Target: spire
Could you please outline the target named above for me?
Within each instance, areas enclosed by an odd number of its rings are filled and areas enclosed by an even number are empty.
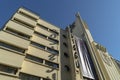
[[[76,17],[80,17],[80,13],[78,11],[76,14]]]
[[[79,12],[77,12],[75,16],[81,20],[82,20],[82,19]]]

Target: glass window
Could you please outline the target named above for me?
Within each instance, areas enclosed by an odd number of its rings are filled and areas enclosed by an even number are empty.
[[[76,50],[76,46],[74,45],[73,44],[73,49]]]
[[[65,47],[69,47],[68,46],[64,41],[63,44]]]
[[[59,68],[59,65],[55,63],[47,61],[45,61],[45,64],[53,67],[54,68]]]
[[[70,69],[68,65],[66,65],[64,66],[67,71],[70,71]]]
[[[35,29],[33,28],[35,27],[22,21],[15,18],[13,19],[15,20],[11,20],[19,24],[31,29]]]
[[[52,38],[48,37],[49,40],[53,42],[53,44],[58,44],[59,42],[59,41]]]
[[[50,80],[52,79],[47,79],[43,78],[42,80]]]
[[[40,24],[36,24],[41,28],[44,28],[42,29],[48,30],[48,28]]]
[[[35,42],[31,42],[31,44],[38,47],[42,49],[46,49],[44,48],[46,47],[40,44]]]
[[[40,80],[40,77],[35,76],[23,73],[20,73],[20,79],[23,80]]]
[[[17,68],[14,68],[9,66],[1,65],[0,63],[0,71],[12,74],[16,74],[17,70]]]
[[[41,37],[46,38],[48,37],[40,33],[35,31],[34,33]]]
[[[26,57],[27,58],[34,61],[41,63],[43,63],[43,59],[37,57],[27,54]]]
[[[11,49],[12,50],[13,50],[23,53],[25,52],[25,50],[12,45],[4,43],[5,42],[0,42],[0,46]]]
[[[22,15],[27,17],[35,21],[37,20],[37,19],[21,11],[19,11],[20,15],[21,13]]]
[[[74,44],[74,39],[72,39],[72,43]]]
[[[30,36],[24,34],[14,30],[7,28],[6,30],[13,34],[20,36],[27,39],[30,39]]]
[[[73,35],[71,33],[71,38],[73,38]]]
[[[74,56],[76,60],[78,57],[78,56],[77,52],[74,52]]]
[[[67,38],[66,35],[61,35],[65,38]]]
[[[78,59],[75,63],[76,63],[76,67],[79,68],[80,66]]]
[[[59,52],[58,51],[47,47],[47,50],[51,53],[55,54],[59,54]]]
[[[67,58],[70,56],[65,52],[64,51],[64,56]]]
[[[56,34],[56,35],[60,34],[54,29],[49,29],[49,31]]]

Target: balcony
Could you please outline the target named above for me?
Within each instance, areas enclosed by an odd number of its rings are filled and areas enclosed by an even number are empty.
[[[19,24],[12,21],[9,21],[6,25],[6,27],[14,30],[21,33],[31,36],[33,34],[33,30],[30,29],[24,26]]]
[[[29,41],[18,37],[9,33],[4,31],[0,31],[0,41],[13,45],[19,47],[23,49],[27,49],[29,44]]]
[[[23,8],[20,8],[18,12],[21,12],[34,18],[35,19],[39,19],[39,17],[35,14]]]
[[[0,75],[0,80],[21,80],[15,76],[9,75],[11,76],[5,75]]]
[[[58,44],[55,43],[46,39],[39,37],[35,35],[30,39],[33,41],[41,44],[48,47],[52,48],[56,50],[58,50]]]
[[[36,21],[34,21],[24,16],[17,13],[13,16],[13,17],[18,20],[25,23],[30,25],[31,27],[35,27],[36,25]]]
[[[59,40],[59,36],[49,31],[42,28],[38,26],[35,28],[35,32],[36,31],[47,36],[57,40]]]
[[[51,80],[52,78],[53,80],[52,75],[56,74],[55,78],[56,76],[56,80],[57,80],[58,77],[57,74],[58,71],[54,69],[53,71],[52,68],[51,68],[37,64],[27,61],[24,61],[22,67],[21,72],[27,73],[33,75],[40,77],[47,78],[48,76]]]
[[[20,68],[24,59],[24,56],[19,54],[20,53],[17,53],[13,51],[8,50],[3,48],[0,48],[0,63],[7,64],[5,65],[10,65],[15,67]],[[0,78],[0,80],[1,80],[1,79]]]
[[[59,57],[58,55],[54,55],[46,51],[36,48],[32,46],[29,46],[27,53],[31,55],[33,55],[41,58],[47,60],[57,63],[59,62],[58,56]]]

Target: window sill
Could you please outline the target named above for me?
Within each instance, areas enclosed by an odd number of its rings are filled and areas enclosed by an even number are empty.
[[[0,46],[0,48],[11,52],[15,53],[19,55],[25,56],[25,53],[22,53],[11,49]]]
[[[33,63],[39,65],[44,66],[50,68],[57,70],[59,70],[59,68],[55,68],[51,66],[46,65],[42,63],[41,63],[28,59],[25,58],[25,60]]]
[[[19,78],[19,76],[12,74],[5,72],[0,71],[0,74],[2,75],[11,76],[9,77]]]
[[[31,44],[30,43],[31,46],[36,48],[47,52],[51,54],[53,54],[57,56],[59,56],[59,52],[58,54],[51,53],[51,52],[44,49],[38,47]],[[47,47],[47,46],[46,45],[46,47]]]

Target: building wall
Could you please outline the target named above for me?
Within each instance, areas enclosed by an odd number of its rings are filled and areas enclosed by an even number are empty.
[[[39,16],[24,8],[20,8],[12,17],[6,24],[2,30],[0,32],[0,80],[119,80],[120,78],[120,73],[119,69],[117,65],[110,55],[108,53],[104,47],[95,42],[94,41],[86,23],[82,20],[79,14],[76,15],[76,19],[74,23],[66,28],[65,30],[59,28],[41,19]],[[79,39],[81,43],[77,43],[77,39]],[[85,74],[84,70],[89,70]],[[82,61],[85,65],[81,65]],[[81,58],[80,54],[84,55]],[[81,44],[82,41],[84,45]],[[85,69],[83,70],[82,70],[83,67]],[[81,49],[81,54],[80,52]]]
[[[68,36],[69,38],[67,31],[63,30],[61,30],[61,31],[60,35],[61,33],[60,38],[60,42],[61,48],[60,46],[61,51],[60,49],[61,55],[60,53],[61,60],[60,58],[61,68],[61,80],[74,80],[72,78],[71,69],[70,60],[69,62],[70,58],[70,55],[69,51],[68,51],[70,47],[69,47],[68,43],[69,45],[68,40]]]
[[[99,45],[99,47],[97,46],[98,51],[104,66],[111,80],[118,80],[120,77],[119,73],[112,59],[112,58],[104,48]]]
[[[116,60],[115,61],[119,68],[120,70],[120,61]]]
[[[108,53],[106,53],[106,50],[104,47],[100,46],[100,50],[101,48],[104,52],[105,50],[105,53],[102,55],[106,54],[108,55],[106,56],[110,59],[109,60],[111,66],[110,66],[106,64],[110,64],[108,63],[106,63],[102,57],[104,56],[100,56],[103,54],[96,48],[97,43],[95,43],[88,28],[86,23],[82,20],[79,14],[76,15],[76,20],[70,27],[71,30],[70,30],[73,35],[79,38],[80,38],[80,39],[85,41],[88,48],[89,54],[91,58],[91,60],[89,61],[93,62],[94,66],[95,69],[94,69],[97,75],[93,75],[96,76],[95,80],[118,80],[120,76],[118,69],[116,68],[114,63],[111,59]],[[85,75],[81,74],[83,77],[84,79],[84,76]],[[88,79],[86,80],[89,80],[89,76]],[[79,51],[78,53],[80,53]],[[83,54],[85,54],[84,52]]]
[[[20,8],[7,23],[4,28],[4,29],[0,31],[0,80],[19,80],[19,78],[22,80],[29,78],[26,80],[61,80],[60,75],[61,75],[61,71],[60,66],[61,68],[60,59],[60,28],[58,28],[55,26],[41,19],[35,14],[23,8]]]

